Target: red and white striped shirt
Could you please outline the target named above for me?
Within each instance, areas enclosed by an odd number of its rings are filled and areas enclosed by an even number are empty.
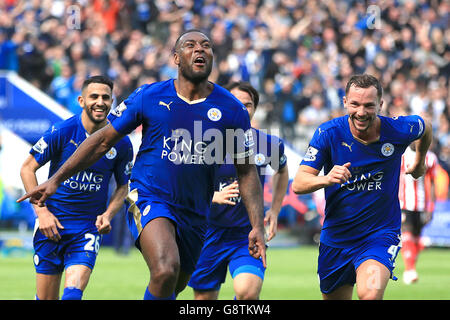
[[[400,176],[399,195],[400,205],[402,210],[425,212],[423,211],[434,212],[434,203],[432,199],[431,192],[432,192],[431,185],[433,182],[436,174],[436,170],[438,162],[437,157],[433,152],[429,151],[427,152],[425,162],[426,170],[425,174],[417,179],[415,179],[409,174],[405,175],[406,168],[414,163],[416,152],[409,147],[408,147],[402,157],[402,160]]]

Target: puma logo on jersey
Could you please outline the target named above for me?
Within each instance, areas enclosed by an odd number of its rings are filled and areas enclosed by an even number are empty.
[[[74,145],[75,145],[76,148],[78,148],[78,144],[72,139],[68,142],[71,143]]]
[[[170,104],[174,101],[169,102],[168,104],[162,101],[159,101],[159,105],[162,106],[168,107],[167,108],[170,112]]]
[[[352,149],[353,141],[350,145],[345,142],[342,142],[342,146],[348,147],[350,151],[351,153],[352,151]]]

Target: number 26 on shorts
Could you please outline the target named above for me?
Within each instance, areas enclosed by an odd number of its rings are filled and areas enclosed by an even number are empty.
[[[88,241],[84,247],[84,250],[88,251],[92,251],[96,253],[97,254],[99,250],[100,246],[100,237],[99,235],[95,235],[90,233],[86,233],[85,235],[85,239],[89,240]]]

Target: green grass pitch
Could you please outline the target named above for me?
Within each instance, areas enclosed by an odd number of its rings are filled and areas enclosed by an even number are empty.
[[[321,299],[316,271],[318,249],[314,246],[301,246],[293,248],[270,248],[267,253],[268,263],[265,280],[261,294],[261,299],[275,300],[314,300]],[[144,294],[145,287],[149,279],[148,271],[141,254],[133,248],[128,256],[117,255],[111,248],[103,247],[100,251],[95,268],[88,286],[82,299],[91,300],[141,300]],[[437,300],[450,300],[450,249],[430,248],[422,252],[419,258],[417,268],[419,275],[419,281],[415,284],[407,286],[402,282],[401,277],[404,267],[400,254],[397,258],[395,273],[399,280],[389,282],[384,299],[389,300],[424,300],[428,299]],[[8,257],[0,256],[0,300],[29,300],[34,299],[35,289],[35,276],[32,255],[29,253],[24,256],[18,257]],[[234,295],[230,276],[222,287],[219,299],[232,299]],[[193,298],[192,288],[187,287],[177,298],[188,300]]]

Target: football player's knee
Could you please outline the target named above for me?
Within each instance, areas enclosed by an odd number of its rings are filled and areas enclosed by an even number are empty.
[[[245,282],[235,283],[234,287],[235,291],[235,298],[238,300],[257,300],[259,299],[260,289],[260,285],[261,284],[248,281],[249,282]]]
[[[383,297],[383,292],[380,290],[373,289],[371,290],[365,290],[362,292],[358,292],[358,296],[360,300],[381,300]]]
[[[175,284],[178,278],[178,276],[180,268],[179,263],[178,263],[172,262],[174,263],[162,264],[158,265],[151,273],[152,273],[152,281],[156,281],[163,284],[167,284],[171,283]]]
[[[258,289],[249,287],[244,289],[238,290],[235,292],[237,301],[238,300],[258,300],[259,298],[259,291]]]

